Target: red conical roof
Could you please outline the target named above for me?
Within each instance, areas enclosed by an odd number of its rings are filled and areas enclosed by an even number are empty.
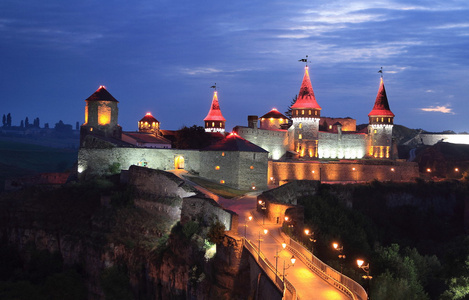
[[[214,91],[214,94],[211,107],[208,114],[204,119],[204,121],[226,121],[224,117],[223,117],[220,109],[217,95],[217,91]]]
[[[266,114],[260,117],[263,118],[267,118],[282,119],[286,119],[288,118],[277,110],[278,109],[273,108],[271,111]]]
[[[105,88],[104,86],[100,86],[96,91],[96,92],[86,99],[86,101],[109,101],[118,102]]]
[[[154,122],[159,123],[159,122],[156,118],[155,119],[149,111],[140,121],[141,122],[146,122],[150,124]]]
[[[308,68],[306,65],[304,75],[301,87],[298,96],[297,101],[291,106],[292,110],[294,108],[310,108],[322,110],[321,109],[316,100],[309,76]]]
[[[369,117],[374,116],[389,116],[394,117],[395,115],[391,112],[388,101],[384,85],[383,78],[381,78],[380,83],[379,89],[377,95],[374,106],[372,110],[368,115]]]

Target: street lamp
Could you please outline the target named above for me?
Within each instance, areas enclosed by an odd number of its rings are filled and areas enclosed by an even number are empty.
[[[276,261],[275,267],[276,273],[277,275],[277,268],[278,262],[279,252],[280,252],[286,248],[286,244],[284,241],[282,244],[282,249],[279,251],[277,246],[276,253],[275,257]]]
[[[251,220],[254,218],[250,215],[247,220],[246,222],[246,219],[245,222],[245,227],[244,236],[246,239],[246,232],[247,226],[247,221],[253,221]]]
[[[259,234],[258,245],[258,249],[260,255],[261,238],[261,232],[259,229]],[[268,232],[268,231],[269,230],[265,229],[263,231],[265,236]]]
[[[258,202],[259,206],[260,205],[263,212],[262,211],[263,221],[263,226],[265,223],[265,219],[266,207],[266,203],[264,201],[260,200]]]
[[[332,245],[335,250],[339,251],[339,255],[338,256],[341,269],[341,273],[343,273],[343,261],[344,261],[346,257],[343,253],[343,246],[341,246],[337,243],[335,241]]]
[[[373,277],[369,275],[370,271],[369,264],[368,262],[365,266],[364,261],[365,260],[357,259],[357,261],[356,261],[359,268],[365,271],[366,275],[363,275],[362,278],[366,280],[366,290],[367,294],[368,294],[370,282],[372,278]]]
[[[283,262],[283,275],[282,277],[284,281],[285,279],[285,275],[286,277],[285,271],[291,267],[293,267],[296,261],[296,259],[293,255],[290,259],[291,263],[286,266],[285,265],[285,259]]]
[[[311,243],[311,253],[313,253],[313,246],[316,241],[316,239],[314,237],[314,232],[310,232],[310,230],[309,229],[305,229],[304,232],[306,236],[308,236],[309,239]]]

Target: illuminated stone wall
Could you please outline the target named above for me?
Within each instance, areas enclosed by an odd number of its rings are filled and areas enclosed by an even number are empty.
[[[200,176],[226,185],[245,190],[258,189],[265,189],[267,186],[267,178],[268,156],[268,152],[249,152],[227,151],[205,151],[201,153],[200,172]]]
[[[161,170],[170,170],[175,169],[175,161],[177,157],[183,157],[184,165],[184,169],[191,172],[198,172],[200,168],[200,151],[196,150],[164,149],[132,148],[116,148],[107,149],[94,149],[80,148],[78,155],[78,173],[102,175],[107,174],[111,165],[118,162],[121,170],[128,170],[131,165],[141,166]]]
[[[351,134],[339,133],[319,132],[319,137],[318,154],[319,158],[332,159],[338,158],[339,159],[360,159],[364,157],[366,153],[366,134]]]
[[[371,157],[380,158],[391,158],[392,136],[392,132],[393,124],[371,124],[368,127],[368,131],[369,143],[370,147],[367,149],[368,151],[367,155]]]
[[[329,182],[361,182],[365,181],[367,182],[375,180],[384,181],[410,181],[419,176],[418,167],[417,163],[401,161],[354,161],[350,161],[326,162],[269,162],[269,183],[282,184],[295,180],[319,180]]]
[[[289,149],[298,153],[300,157],[305,157],[314,158],[318,157],[318,142],[319,122],[319,118],[307,117],[294,117],[292,126],[288,129],[288,133],[289,137],[288,139],[290,148]]]
[[[285,153],[287,149],[286,141],[286,130],[267,130],[245,127],[237,126],[233,129],[238,135],[245,139],[269,152],[269,159],[277,160],[281,158]]]

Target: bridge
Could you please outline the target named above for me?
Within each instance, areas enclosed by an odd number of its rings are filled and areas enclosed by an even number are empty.
[[[367,300],[367,294],[361,285],[325,264],[297,242],[281,232],[281,226],[270,222],[254,211],[258,199],[253,195],[234,199],[225,199],[219,198],[218,202],[225,208],[235,211],[239,216],[238,234],[244,237],[243,241],[245,249],[249,251],[251,255],[267,276],[283,294],[285,299],[340,299]],[[293,255],[297,259],[293,266],[290,259]],[[250,215],[254,217],[251,221],[247,220]],[[283,249],[282,243],[287,246]],[[263,233],[266,228],[267,234]]]

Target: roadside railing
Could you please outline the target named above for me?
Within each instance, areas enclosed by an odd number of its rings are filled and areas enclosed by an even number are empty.
[[[296,290],[292,284],[285,278],[281,278],[281,275],[268,260],[262,252],[260,252],[258,248],[245,238],[243,238],[243,243],[244,247],[248,250],[261,268],[267,276],[276,286],[279,290],[283,292],[283,298],[286,299],[298,300]],[[288,290],[288,296],[286,295]]]
[[[327,265],[316,257],[308,250],[303,246],[288,236],[279,229],[280,234],[289,247],[289,249],[297,255],[309,268],[312,271],[336,288],[340,290],[354,300],[367,300],[368,298],[367,294],[363,287],[358,283]]]

